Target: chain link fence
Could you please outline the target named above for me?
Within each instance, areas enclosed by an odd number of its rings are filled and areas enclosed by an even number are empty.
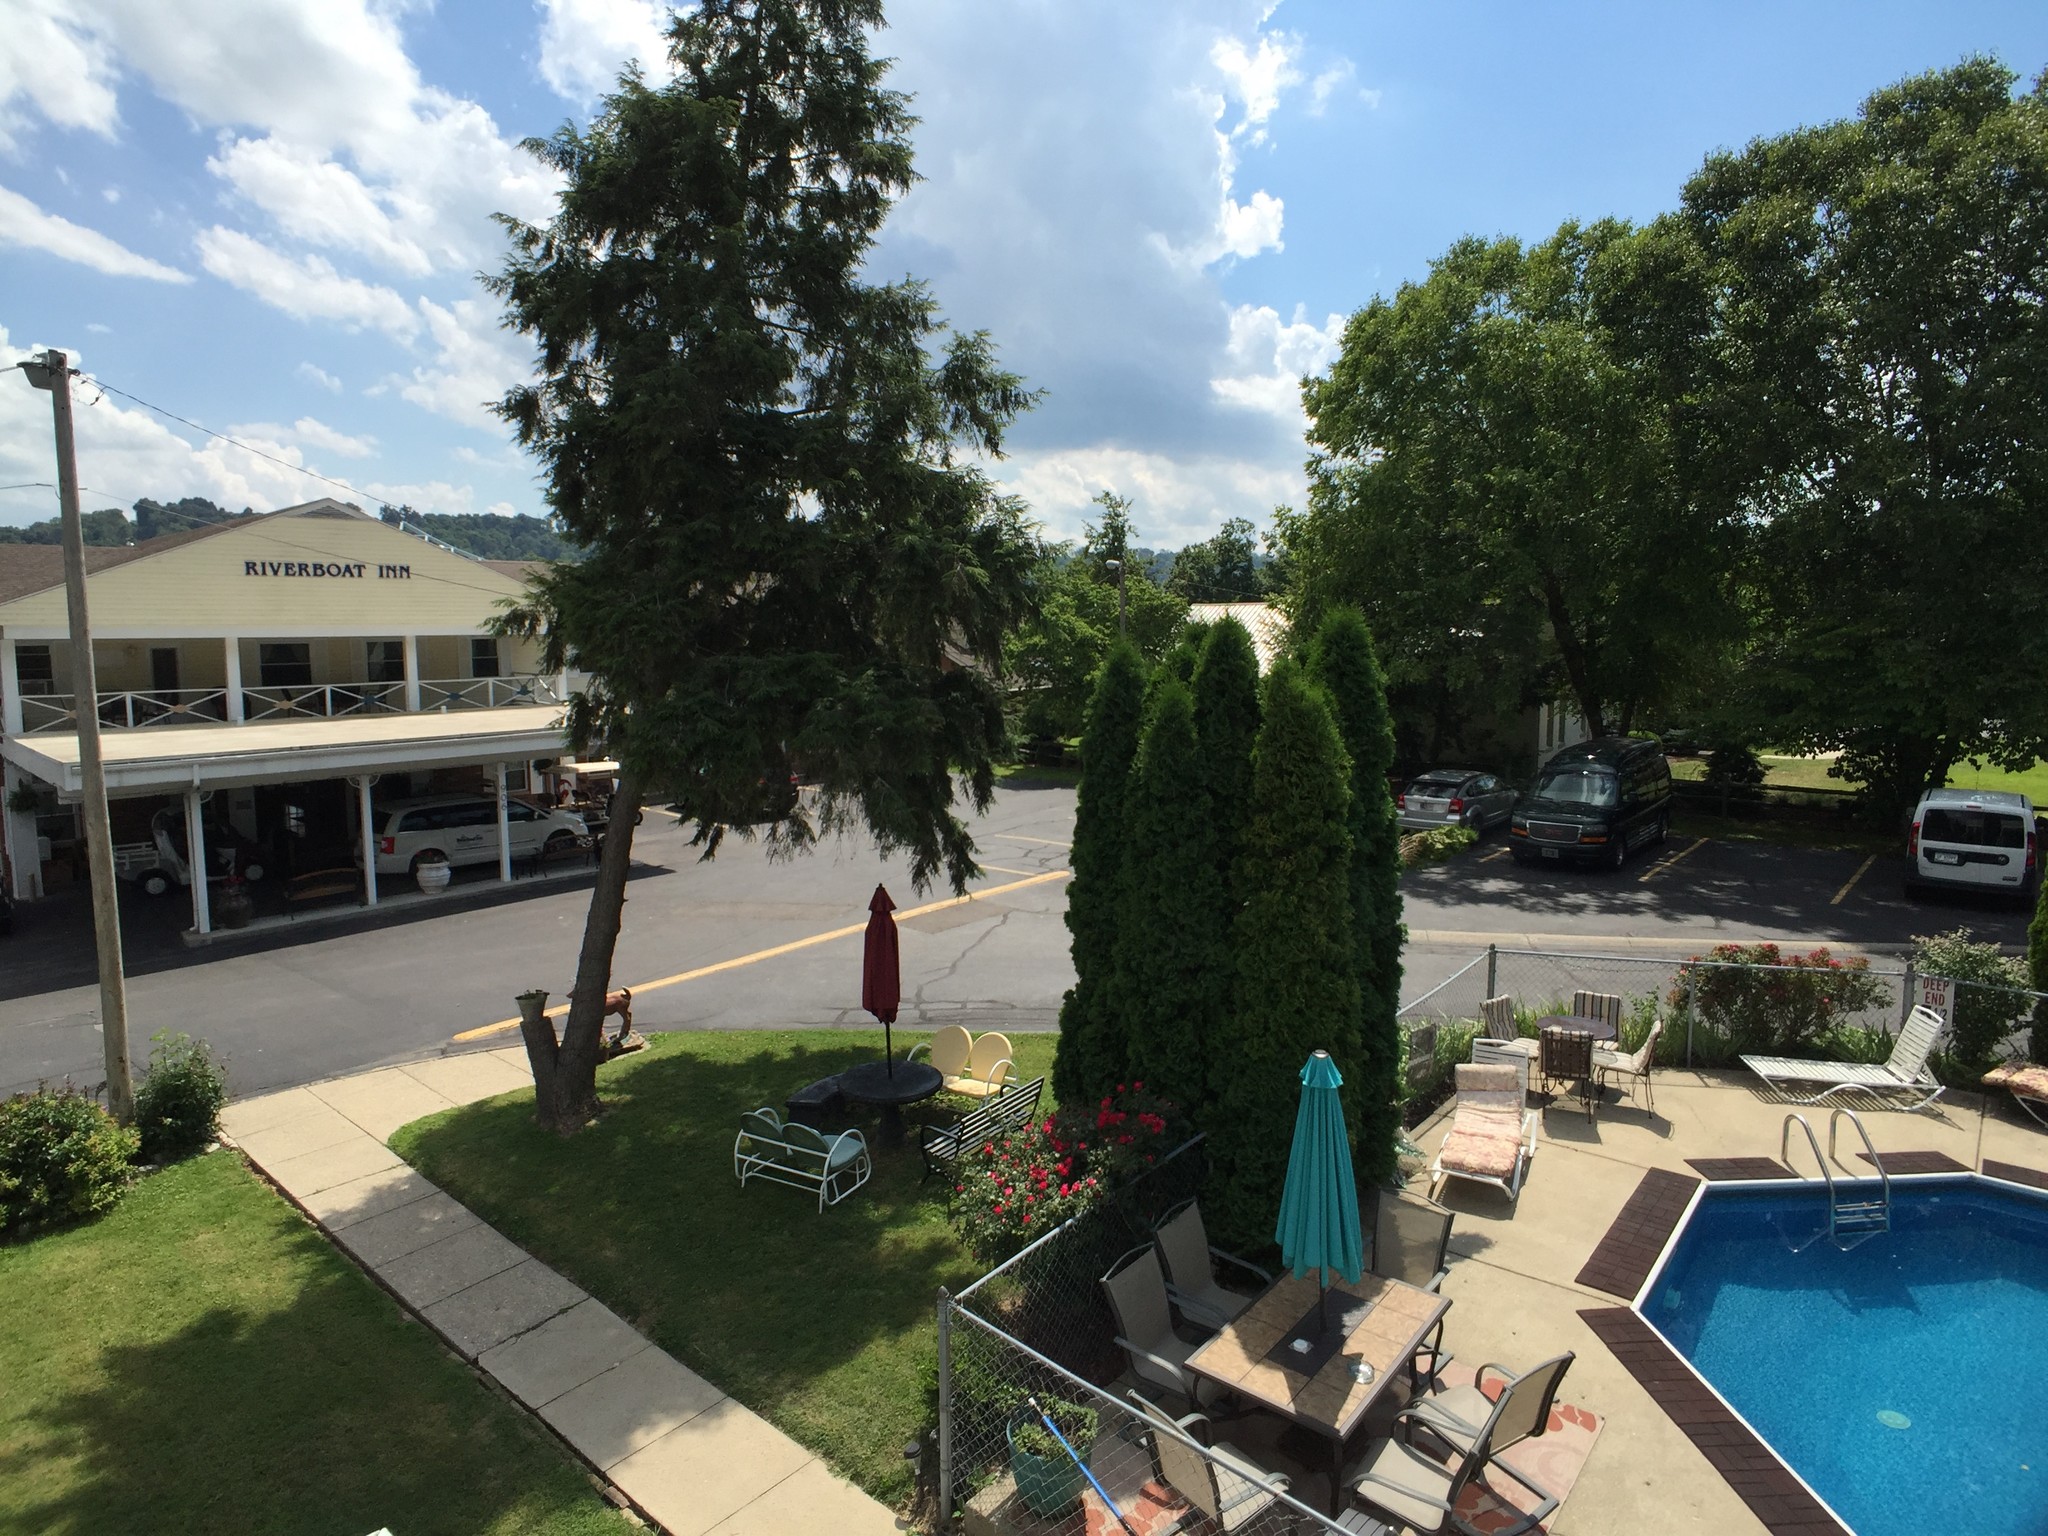
[[[939,1297],[938,1508],[958,1515],[953,1527],[973,1536],[1062,1536],[1120,1532],[1119,1518],[1140,1536],[1229,1530],[1247,1536],[1312,1536],[1345,1530],[1299,1499],[1282,1471],[1259,1477],[1241,1460],[1220,1456],[1205,1441],[1205,1426],[1153,1421],[1122,1396],[1131,1383],[1101,1279],[1131,1249],[1152,1244],[1152,1231],[1174,1207],[1197,1193],[1208,1169],[1200,1136],[1147,1172],[959,1292]],[[1087,1470],[1045,1435],[1030,1402],[1050,1411]],[[1186,1402],[1159,1403],[1168,1413],[1187,1415]]]

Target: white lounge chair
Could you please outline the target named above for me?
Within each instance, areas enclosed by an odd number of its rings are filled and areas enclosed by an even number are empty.
[[[1525,1052],[1517,1048],[1523,1043],[1535,1047],[1538,1041],[1508,1042],[1482,1035],[1473,1040],[1471,1061],[1476,1065],[1505,1065],[1516,1071],[1519,1083],[1526,1099],[1535,1055],[1533,1051]]]
[[[1898,1035],[1888,1062],[1878,1065],[1743,1055],[1742,1063],[1771,1086],[1783,1089],[1787,1083],[1827,1085],[1809,1098],[1793,1098],[1792,1103],[1814,1104],[1843,1091],[1857,1090],[1879,1095],[1917,1096],[1905,1109],[1924,1109],[1941,1096],[1945,1089],[1928,1068],[1928,1057],[1944,1026],[1941,1016],[1925,1006],[1916,1006]]]
[[[1460,1064],[1454,1068],[1457,1097],[1453,1118],[1431,1170],[1433,1199],[1445,1178],[1456,1177],[1491,1184],[1516,1199],[1527,1164],[1535,1149],[1538,1112],[1524,1108],[1525,1091],[1515,1069],[1505,1064],[1484,1065]]]

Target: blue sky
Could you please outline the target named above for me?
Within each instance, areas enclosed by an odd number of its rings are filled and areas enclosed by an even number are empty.
[[[879,44],[923,119],[915,140],[924,181],[894,214],[873,263],[878,276],[923,275],[956,325],[991,329],[1005,359],[1048,393],[996,469],[1055,535],[1073,535],[1102,488],[1134,496],[1143,539],[1173,546],[1300,496],[1304,452],[1295,380],[1328,364],[1344,314],[1411,279],[1461,234],[1544,236],[1566,217],[1654,217],[1708,151],[1849,113],[1877,86],[1984,51],[2030,79],[2048,63],[2048,8],[2038,4],[1383,5],[1327,0],[902,0]],[[628,57],[660,68],[659,9],[640,0],[402,3],[361,0],[8,0],[0,40],[0,367],[43,345],[69,346],[107,384],[265,449],[285,466],[208,439],[114,394],[81,394],[80,467],[88,507],[191,494],[262,509],[339,492],[301,468],[434,511],[544,511],[541,487],[483,404],[523,374],[527,352],[474,281],[503,249],[492,211],[545,217],[553,184],[516,144],[585,114]],[[47,397],[0,373],[0,484],[52,479]],[[0,491],[0,523],[50,516],[52,492]]]

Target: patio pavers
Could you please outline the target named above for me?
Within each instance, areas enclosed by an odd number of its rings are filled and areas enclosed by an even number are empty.
[[[1889,1175],[1968,1173],[1971,1167],[1940,1151],[1881,1151],[1874,1160],[1868,1153],[1859,1152],[1855,1155],[1861,1162],[1872,1163]]]
[[[1577,1284],[1631,1300],[1639,1291],[1702,1181],[1655,1167],[1647,1172],[1575,1278]]]
[[[1982,1165],[1982,1172],[1987,1176],[2027,1185],[2041,1189],[2048,1189],[2048,1172],[1988,1158]]]
[[[422,1115],[530,1085],[521,1047],[512,1046],[373,1071],[231,1104],[223,1116],[223,1133],[369,1273],[548,1424],[635,1506],[676,1536],[834,1533],[893,1536],[898,1528],[889,1510],[836,1475],[807,1450],[672,1358],[567,1279],[517,1247],[389,1151],[382,1138]]]

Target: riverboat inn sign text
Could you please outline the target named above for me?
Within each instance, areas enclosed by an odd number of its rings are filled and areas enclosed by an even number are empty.
[[[258,577],[362,579],[371,567],[363,562],[244,560],[244,575]],[[380,563],[373,566],[377,579],[411,579],[411,565]]]

